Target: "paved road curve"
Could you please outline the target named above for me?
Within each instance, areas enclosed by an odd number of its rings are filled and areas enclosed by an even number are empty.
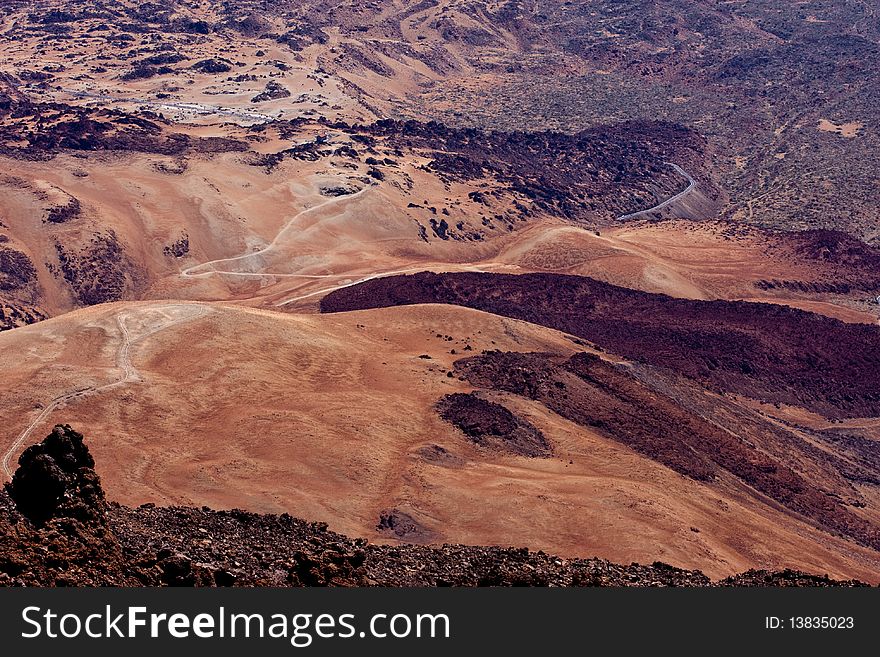
[[[688,186],[682,191],[654,206],[650,208],[627,214],[617,217],[617,221],[627,221],[642,215],[661,210],[673,203],[679,200],[690,193],[695,188],[697,183],[689,174],[676,164],[669,162],[664,162],[688,180]]]

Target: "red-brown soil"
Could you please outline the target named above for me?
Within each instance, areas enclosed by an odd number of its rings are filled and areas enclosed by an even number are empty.
[[[0,491],[0,585],[27,586],[390,586],[711,586],[710,579],[698,571],[686,571],[660,563],[623,566],[597,559],[565,559],[523,549],[445,545],[441,547],[379,546],[330,532],[324,524],[303,522],[288,515],[277,516],[194,508],[145,506],[134,509],[106,503],[91,457],[81,435],[68,427],[57,427],[43,443],[33,447],[24,458],[9,491]],[[858,581],[840,581],[787,570],[775,573],[750,571],[717,583],[721,585],[798,586],[858,586]],[[35,499],[23,490],[31,482],[40,481],[54,495]]]
[[[590,427],[687,476],[702,481],[719,481],[722,468],[759,492],[778,502],[791,511],[807,516],[829,531],[846,535],[867,546],[880,550],[880,529],[848,507],[859,494],[847,479],[850,474],[845,461],[805,445],[796,456],[788,455],[784,437],[777,436],[772,426],[759,427],[760,444],[753,443],[751,429],[709,416],[700,417],[675,398],[675,386],[666,386],[666,393],[653,389],[636,379],[621,366],[612,365],[594,355],[581,353],[564,360],[545,354],[490,352],[456,362],[456,371],[472,385],[510,392],[540,401],[553,411],[583,426]],[[788,466],[810,460],[819,467],[820,477],[813,473],[809,479]],[[841,493],[850,497],[849,501],[841,500]]]
[[[453,274],[424,273],[378,279],[330,293],[321,303],[322,311],[333,312],[421,303],[447,303],[461,305],[554,328],[582,338],[620,356],[677,372],[717,390],[738,393],[760,400],[797,405],[833,418],[875,416],[880,414],[880,327],[846,323],[783,306],[742,302],[686,300],[626,289],[583,277],[543,274],[514,275],[457,273]]]
[[[5,333],[0,343],[3,405],[0,410],[7,450],[31,423],[36,430],[13,451],[10,466],[28,444],[59,422],[90,428],[89,442],[109,498],[131,507],[146,503],[294,515],[312,522],[326,522],[332,531],[374,542],[522,546],[571,559],[597,557],[619,563],[662,561],[718,579],[750,569],[777,570],[788,568],[875,583],[880,561],[877,552],[781,504],[716,464],[716,479],[704,482],[684,475],[623,442],[627,437],[575,422],[529,396],[476,386],[450,373],[458,359],[491,351],[557,354],[562,363],[576,352],[592,352],[613,364],[621,359],[578,344],[580,338],[528,323],[457,306],[421,305],[334,314],[284,314],[231,305],[177,302],[128,302],[96,306]],[[683,377],[639,364],[626,370],[652,392],[649,397],[680,406],[673,419],[692,417],[695,427],[718,426],[796,472],[852,513],[877,523],[876,475],[863,443],[825,440],[803,427],[769,417],[792,408],[753,410],[748,400],[714,394]],[[498,405],[539,430],[553,449],[545,458],[531,458],[479,445],[437,413],[437,403],[447,395],[475,393]],[[865,419],[845,424],[815,424],[818,429],[849,426],[843,435],[876,440],[878,427]],[[68,397],[90,387],[95,393]]]
[[[7,571],[16,583],[452,583],[705,582],[753,569],[737,583],[811,583],[787,568],[878,582],[880,509],[880,352],[877,335],[880,41],[872,3],[722,3],[706,0],[553,2],[265,0],[138,2],[134,0],[0,1],[0,397],[1,452],[9,464],[57,422],[85,429],[110,499],[107,529],[71,515],[25,521],[14,508],[4,518],[30,573]],[[93,480],[53,472],[53,445],[26,452],[45,467],[18,498],[39,501],[42,485],[94,492]],[[622,563],[663,561],[687,569],[616,567],[591,556]],[[448,272],[358,285],[358,281],[417,271]],[[326,293],[326,309],[396,307],[315,315]],[[501,548],[439,547],[443,542]]]

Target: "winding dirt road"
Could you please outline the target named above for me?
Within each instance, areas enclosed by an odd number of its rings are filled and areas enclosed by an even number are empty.
[[[682,191],[654,206],[650,208],[627,214],[617,217],[617,221],[626,221],[642,215],[661,210],[684,197],[692,191],[697,185],[696,181],[685,171],[679,166],[671,162],[664,163],[673,168],[676,172],[685,177],[688,181],[688,186]]]
[[[274,250],[287,232],[293,228],[299,218],[334,204],[338,204],[352,200],[362,195],[371,188],[365,187],[356,193],[332,199],[303,210],[291,218],[278,233],[271,243],[259,250],[228,258],[217,259],[189,267],[180,272],[181,277],[201,277],[218,274],[230,276],[253,277],[281,277],[314,279],[329,278],[340,278],[346,275],[317,275],[265,272],[245,272],[230,270],[218,269],[214,267],[221,263],[231,263],[243,261],[264,255]]]
[[[50,401],[39,414],[19,435],[3,455],[0,465],[6,477],[11,479],[10,462],[17,451],[40,425],[55,411],[76,400],[142,380],[141,375],[131,361],[131,348],[134,343],[158,332],[208,313],[208,308],[193,304],[173,304],[162,306],[153,306],[147,310],[156,310],[165,321],[151,327],[135,336],[132,335],[127,322],[131,317],[131,313],[125,311],[116,315],[116,322],[122,339],[116,357],[116,368],[123,372],[120,379],[98,386],[88,386],[63,393]],[[167,311],[185,311],[182,316],[175,317]]]
[[[356,193],[332,199],[303,210],[291,218],[268,245],[259,250],[228,258],[217,259],[189,267],[180,272],[180,276],[186,278],[195,278],[213,275],[235,276],[249,278],[275,277],[280,278],[321,279],[345,279],[340,284],[325,288],[284,300],[275,304],[276,307],[283,307],[305,299],[348,287],[381,277],[424,271],[427,265],[403,269],[377,272],[352,281],[350,273],[338,274],[316,274],[274,273],[270,271],[246,272],[215,268],[218,264],[239,262],[264,255],[276,249],[287,233],[294,228],[299,218],[334,204],[338,204],[350,201],[364,194],[372,188],[366,187]],[[485,270],[472,265],[465,270],[480,272]]]
[[[427,265],[400,270],[378,272],[356,280],[349,280],[338,285],[314,291],[307,294],[288,299],[275,304],[278,308],[315,296],[354,286],[372,280],[379,278],[409,273],[422,272],[431,268]],[[474,266],[462,267],[461,271],[467,271],[481,273],[486,273],[488,269]],[[497,266],[503,266],[492,263],[488,263],[485,267],[491,268]]]

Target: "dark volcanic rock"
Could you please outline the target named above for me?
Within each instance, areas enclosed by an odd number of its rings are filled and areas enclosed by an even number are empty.
[[[23,514],[36,524],[43,524],[50,519],[63,517],[76,519],[82,522],[102,524],[106,522],[106,504],[98,475],[94,471],[94,461],[83,441],[83,436],[66,425],[58,425],[44,441],[25,450],[19,459],[19,466],[7,488],[10,496]]]
[[[122,80],[127,81],[147,79],[160,75],[164,75],[173,72],[173,69],[167,66],[162,66],[158,67],[140,64],[139,64],[121,76]]]
[[[8,248],[0,248],[0,290],[13,290],[21,288],[35,281],[37,276],[36,270],[31,260],[24,253]]]
[[[435,122],[382,120],[360,128],[370,136],[379,136],[398,147],[421,150],[433,158],[428,167],[447,180],[479,180],[487,177],[496,180],[536,210],[573,220],[608,220],[655,205],[658,197],[669,197],[682,190],[687,184],[666,162],[673,161],[697,175],[703,168],[705,141],[695,132],[671,123],[635,121],[613,126],[601,126],[572,135],[554,132],[504,132],[454,128]],[[703,185],[708,191],[711,185],[704,176]]]
[[[270,32],[272,28],[272,24],[262,16],[256,13],[252,13],[239,20],[229,20],[229,26],[246,37],[259,37]]]
[[[172,22],[169,27],[174,31],[178,32],[191,34],[206,35],[211,33],[213,29],[211,24],[203,20],[195,20],[188,17],[180,17]]]
[[[143,117],[128,115],[117,110],[79,108],[59,103],[19,104],[12,118],[0,125],[0,154],[23,159],[49,159],[63,150],[88,151],[121,151],[146,152],[167,155],[179,155],[188,151],[215,152],[245,151],[249,148],[246,142],[227,138],[213,137],[200,138],[178,133],[168,132],[157,123]]]
[[[184,55],[176,52],[163,52],[143,58],[138,64],[146,66],[157,66],[178,63],[187,59]]]
[[[733,392],[764,401],[800,406],[832,418],[880,416],[880,326],[843,323],[834,319],[780,305],[724,301],[697,301],[627,289],[584,277],[544,273],[519,275],[464,273],[437,274],[427,273],[381,278],[332,292],[321,301],[322,312],[333,312],[422,303],[446,303],[460,305],[553,328],[583,338],[621,356],[682,374],[716,391]]]
[[[839,265],[852,265],[877,271],[880,267],[880,248],[867,244],[841,231],[825,230],[810,230],[797,233],[787,234],[794,243],[796,253],[809,260],[815,260],[827,262]]]
[[[356,187],[343,185],[333,185],[331,186],[324,186],[320,188],[320,192],[323,196],[334,197],[347,196],[361,191]]]
[[[398,539],[411,543],[428,543],[437,537],[427,529],[410,514],[398,509],[388,509],[380,513],[376,529],[381,532],[386,533]]]
[[[529,422],[518,417],[502,405],[479,397],[472,393],[455,393],[445,397],[438,402],[437,409],[442,418],[457,427],[472,441],[481,446],[529,457],[546,457],[552,453],[550,444],[541,432]]]
[[[23,106],[29,106],[30,102],[26,96],[18,90],[18,81],[10,74],[0,72],[0,113],[6,113]],[[20,71],[19,76],[23,79],[27,79],[28,71]]]
[[[289,90],[274,80],[267,83],[264,91],[252,98],[251,102],[256,103],[289,97],[291,94]]]
[[[749,587],[814,587],[837,586],[859,586],[860,582],[854,581],[841,582],[832,580],[826,575],[821,576],[813,575],[789,569],[778,572],[763,570],[752,570],[726,578],[720,582],[720,586]]]
[[[189,238],[186,233],[172,243],[163,247],[163,253],[167,256],[178,258],[184,257],[189,253],[190,247]]]
[[[470,383],[488,389],[509,392],[540,401],[553,411],[578,424],[595,429],[686,476],[702,481],[712,481],[718,469],[707,455],[724,436],[722,432],[681,410],[675,403],[655,393],[628,375],[596,357],[585,353],[566,359],[547,354],[531,353],[486,352],[481,355],[456,361],[455,371]]]
[[[132,284],[133,267],[114,231],[110,230],[105,233],[96,233],[85,248],[78,251],[68,250],[60,244],[55,244],[63,276],[74,292],[79,302],[85,305],[90,305],[121,300]]]
[[[209,59],[202,60],[192,65],[192,69],[199,71],[203,73],[214,74],[231,71],[231,66],[225,61],[211,58]]]
[[[455,370],[471,384],[521,395],[541,402],[562,417],[612,438],[684,475],[700,481],[713,482],[726,471],[760,493],[771,498],[796,514],[806,516],[828,532],[847,536],[864,545],[880,550],[880,530],[869,521],[859,516],[825,486],[856,494],[839,469],[848,466],[843,462],[829,462],[812,471],[813,481],[793,469],[786,461],[791,457],[797,462],[822,459],[806,447],[791,448],[785,434],[775,435],[769,423],[751,426],[744,420],[740,425],[719,427],[716,417],[702,418],[673,396],[676,389],[656,390],[635,378],[625,368],[615,366],[592,354],[580,353],[568,358],[544,354],[486,352],[482,355],[456,361]]]
[[[82,209],[80,201],[72,196],[65,205],[53,207],[48,210],[46,221],[50,223],[65,223],[80,215]]]
[[[755,285],[762,289],[782,288],[801,292],[847,294],[855,290],[875,292],[880,290],[880,248],[861,241],[841,231],[819,229],[797,232],[771,233],[768,238],[768,253],[773,257],[803,263],[816,279],[811,281],[783,280],[760,281]]]

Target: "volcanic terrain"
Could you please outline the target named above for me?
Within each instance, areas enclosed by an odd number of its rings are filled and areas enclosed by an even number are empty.
[[[82,461],[96,515],[37,517],[14,487],[0,501],[4,545],[0,568],[15,583],[363,584],[596,583],[809,583],[801,574],[735,576],[745,571],[802,572],[880,583],[880,274],[877,83],[880,31],[871,3],[748,3],[510,0],[165,2],[3,0],[0,11],[0,459],[8,480],[25,451],[59,424],[83,431],[96,463]],[[38,557],[47,540],[80,555],[54,565]],[[109,564],[101,574],[81,565],[98,556]],[[260,545],[262,563],[247,554],[247,542]]]

